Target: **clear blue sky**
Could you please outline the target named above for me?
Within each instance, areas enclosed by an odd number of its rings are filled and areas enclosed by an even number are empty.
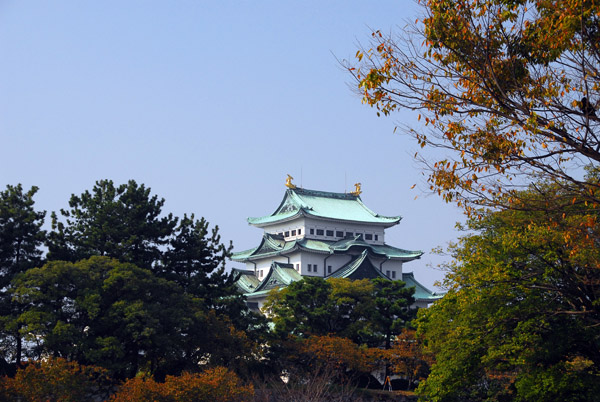
[[[131,0],[75,1],[0,0],[0,186],[19,183],[41,187],[36,199],[37,208],[53,212],[66,207],[70,195],[92,188],[97,179],[113,179],[117,185],[133,178],[166,199],[165,210],[181,217],[184,212],[206,217],[213,224],[218,224],[224,240],[232,240],[237,251],[258,245],[262,230],[247,226],[246,217],[270,214],[282,199],[287,172],[306,188],[342,192],[356,182],[363,183],[363,201],[379,214],[404,216],[400,225],[388,230],[387,243],[400,247],[426,251],[424,258],[404,266],[428,287],[443,274],[428,266],[445,260],[428,252],[434,247],[443,246],[458,236],[453,224],[463,216],[456,208],[418,189],[426,188],[420,167],[411,158],[418,146],[410,139],[392,131],[396,122],[410,123],[415,116],[404,112],[381,119],[351,91],[351,79],[335,59],[353,59],[359,42],[368,42],[371,28],[389,31],[417,18],[418,9],[411,0],[379,1],[167,1]]]

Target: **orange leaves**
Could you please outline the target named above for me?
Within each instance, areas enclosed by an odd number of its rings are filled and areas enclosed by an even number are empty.
[[[167,402],[210,401],[220,402],[237,401],[251,401],[254,393],[253,385],[244,385],[236,374],[222,367],[215,367],[200,373],[184,373],[180,376],[167,376],[164,383],[159,383],[150,378],[144,378],[136,377],[125,382],[116,394],[111,397],[110,402],[144,402],[148,401]]]
[[[39,363],[30,363],[26,368],[18,370],[14,378],[0,377],[0,399],[5,400],[19,400],[25,402],[37,402],[41,401],[54,402],[75,402],[105,399],[115,390],[114,383],[108,376],[105,370],[97,367],[79,365],[75,362],[69,362],[61,358],[50,358]],[[252,385],[245,385],[236,374],[223,367],[215,367],[200,373],[184,373],[180,376],[168,376],[163,384],[150,378],[138,377],[127,380],[109,399],[113,402],[145,402],[149,401],[164,402],[211,401],[220,402],[251,401],[254,393]]]
[[[572,177],[569,163],[584,153],[587,160],[600,161],[600,152],[588,133],[595,131],[581,119],[582,97],[597,98],[599,84],[595,80],[600,74],[589,49],[595,49],[594,36],[581,34],[596,28],[597,3],[578,0],[559,2],[509,2],[497,0],[430,0],[425,3],[427,18],[420,20],[416,32],[423,32],[419,37],[411,37],[415,31],[405,30],[402,36],[384,36],[378,31],[373,33],[372,52],[361,66],[370,74],[357,82],[364,102],[377,109],[377,114],[386,115],[398,109],[406,108],[417,112],[418,130],[407,130],[423,148],[426,144],[447,150],[451,154],[442,157],[461,161],[460,168],[445,167],[440,174],[441,164],[432,169],[427,156],[423,157],[432,187],[446,199],[459,201],[463,206],[470,203],[495,206],[504,202],[504,194],[515,185],[512,180],[518,176],[520,184],[543,177],[558,178]],[[426,142],[421,131],[426,131],[429,138]]]
[[[424,353],[422,343],[417,339],[415,330],[404,329],[400,335],[396,337],[390,349],[386,349],[370,348],[368,352],[374,359],[379,361],[388,366],[391,371],[396,375],[406,377],[411,383],[417,380],[423,379],[427,376],[430,366],[433,362],[432,357]]]
[[[367,372],[373,368],[365,351],[349,339],[330,335],[326,336],[312,336],[304,340],[300,341],[300,352],[310,357],[313,363],[330,367],[336,370],[344,370],[348,369],[361,372]]]
[[[23,369],[19,369],[14,378],[0,377],[0,390],[5,392],[5,396],[11,396],[11,400],[19,400],[25,402],[36,402],[40,401],[57,402],[75,402],[91,400],[93,396],[107,392],[111,385],[106,370],[98,367],[80,365],[76,362],[70,362],[61,358],[50,358],[40,362],[31,362]],[[4,396],[0,392],[0,397]]]

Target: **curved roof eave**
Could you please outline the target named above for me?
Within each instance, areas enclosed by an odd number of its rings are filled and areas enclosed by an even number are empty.
[[[364,204],[359,196],[343,193],[334,193],[298,188],[293,189],[287,189],[285,195],[277,208],[272,214],[261,217],[251,217],[247,219],[249,224],[260,227],[296,219],[302,216],[331,221],[364,224],[369,224],[386,227],[394,226],[401,221],[402,216],[385,216],[375,213]],[[339,216],[340,208],[345,211]],[[348,215],[347,219],[344,215],[346,211]]]

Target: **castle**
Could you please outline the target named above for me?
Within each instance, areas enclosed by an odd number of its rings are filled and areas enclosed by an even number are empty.
[[[416,307],[425,307],[441,297],[427,289],[415,280],[413,273],[403,273],[404,263],[419,259],[423,253],[394,247],[385,243],[385,230],[398,224],[402,218],[398,216],[380,216],[365,206],[360,198],[361,190],[359,182],[352,193],[338,193],[310,190],[296,187],[292,182],[292,177],[288,175],[285,195],[276,210],[270,215],[248,219],[248,223],[265,231],[258,247],[233,254],[232,260],[246,264],[246,270],[235,269],[238,274],[236,285],[245,294],[250,309],[259,310],[265,302],[267,295],[272,289],[286,286],[307,276],[357,279],[383,277],[387,279],[405,281],[407,287],[415,286]]]

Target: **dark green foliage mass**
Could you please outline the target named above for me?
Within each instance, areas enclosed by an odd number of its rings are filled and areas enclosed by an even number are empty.
[[[12,279],[18,274],[42,262],[42,252],[40,248],[45,238],[45,233],[41,228],[44,222],[45,211],[35,211],[33,198],[37,191],[38,187],[32,187],[29,191],[24,192],[21,184],[14,186],[8,185],[5,191],[0,192],[0,356],[7,360],[21,362],[22,345],[19,330],[20,325],[16,318],[19,313],[20,306],[12,301],[10,292]]]
[[[194,316],[193,306],[176,284],[154,276],[151,271],[106,257],[92,257],[75,263],[60,261],[52,261],[39,268],[30,269],[15,281],[15,294],[19,302],[27,308],[20,318],[27,341],[38,343],[29,353],[37,359],[45,355],[62,357],[85,364],[94,364],[108,368],[119,377],[133,376],[142,368],[153,373],[160,364],[180,353],[182,337],[190,334],[185,332]]]
[[[390,338],[408,325],[416,310],[409,309],[413,302],[414,288],[406,288],[404,282],[381,279],[369,280],[354,280],[335,278],[327,280],[316,277],[305,277],[302,281],[294,282],[284,289],[270,295],[266,307],[273,316],[276,334],[283,338],[289,334],[304,338],[313,335],[327,335],[332,334],[350,339],[357,344],[365,344],[371,346],[389,345]]]
[[[206,220],[186,215],[180,220],[162,211],[165,201],[150,193],[150,189],[131,180],[127,184],[115,185],[111,180],[101,180],[89,191],[71,197],[68,209],[52,215],[52,230],[47,237],[48,261],[43,266],[41,246],[46,238],[41,228],[45,212],[34,212],[32,199],[37,187],[24,194],[20,185],[0,194],[0,310],[2,353],[8,362],[20,360],[21,345],[27,345],[23,353],[30,358],[53,356],[104,367],[119,378],[131,377],[141,373],[151,374],[158,378],[188,370],[198,370],[200,363],[225,366],[248,374],[249,367],[256,364],[267,327],[266,319],[249,311],[242,296],[236,290],[233,276],[224,270],[232,247],[221,243],[218,227],[210,228]]]
[[[437,357],[430,376],[418,389],[430,401],[505,401],[596,401],[600,400],[600,273],[600,238],[598,234],[598,204],[574,202],[550,212],[548,205],[564,205],[575,196],[567,187],[540,183],[518,195],[526,202],[530,210],[486,211],[481,218],[469,221],[469,229],[475,232],[462,238],[453,250],[456,261],[451,265],[445,283],[449,290],[445,297],[428,309],[422,310],[418,322],[418,329],[428,348]],[[598,182],[594,173],[587,180]]]
[[[230,294],[233,283],[233,276],[225,272],[225,262],[230,253],[232,246],[227,247],[222,244],[217,225],[210,231],[208,223],[204,218],[197,220],[193,214],[189,217],[185,214],[169,238],[168,247],[164,253],[159,265],[155,268],[158,275],[174,282],[181,286],[185,292],[196,297],[202,298],[205,304],[212,307],[220,303],[219,299]]]
[[[370,316],[380,337],[384,339],[386,349],[390,348],[393,337],[399,334],[407,327],[409,322],[416,317],[416,309],[409,308],[415,301],[413,296],[415,291],[413,287],[407,288],[405,283],[401,281],[391,281],[381,278],[377,278],[372,281],[374,288],[374,311]]]
[[[161,216],[164,199],[159,199],[156,195],[150,196],[150,189],[131,180],[126,184],[115,186],[111,180],[99,180],[91,191],[86,191],[79,196],[72,194],[69,204],[70,209],[60,211],[65,221],[61,222],[56,214],[52,213],[52,226],[53,230],[50,234],[48,245],[49,250],[48,259],[53,260],[77,261],[96,255],[112,257],[124,262],[130,262],[140,267],[151,268],[161,259],[161,246],[166,245],[178,220],[171,215]]]

